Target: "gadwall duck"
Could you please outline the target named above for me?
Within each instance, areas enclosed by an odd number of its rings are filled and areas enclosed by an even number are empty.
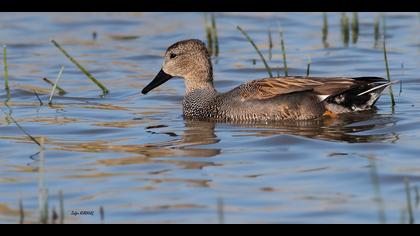
[[[183,102],[183,113],[185,118],[204,120],[237,121],[261,121],[306,120],[319,118],[325,116],[334,116],[338,114],[371,109],[385,88],[390,85],[385,79],[377,77],[360,77],[356,78],[346,77],[302,77],[296,76],[269,78],[251,81],[241,85],[225,93],[220,93],[215,90],[213,83],[213,72],[210,56],[204,43],[196,38],[177,42],[168,48],[165,54],[162,68],[155,78],[142,91],[143,95],[174,77],[184,78],[186,90]]]

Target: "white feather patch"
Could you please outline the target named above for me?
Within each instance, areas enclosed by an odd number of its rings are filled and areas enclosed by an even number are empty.
[[[331,95],[317,95],[317,96],[321,102],[323,101]]]

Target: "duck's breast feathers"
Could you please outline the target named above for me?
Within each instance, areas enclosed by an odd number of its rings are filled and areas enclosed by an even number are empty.
[[[238,92],[242,101],[251,100],[261,100],[273,98],[277,96],[293,93],[307,91],[312,91],[316,94],[327,97],[331,95],[339,94],[347,90],[366,84],[386,82],[383,78],[375,77],[360,77],[356,78],[346,77],[333,77],[329,78],[325,77],[281,77],[269,78],[251,81],[239,86],[230,92]]]

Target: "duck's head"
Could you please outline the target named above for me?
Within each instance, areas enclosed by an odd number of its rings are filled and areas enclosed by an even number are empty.
[[[180,77],[185,79],[187,90],[195,88],[212,81],[212,67],[209,54],[205,45],[203,42],[197,39],[186,40],[180,41],[170,46],[166,51],[162,68],[156,76],[142,91],[143,94],[147,94],[148,92],[161,85],[173,77]]]

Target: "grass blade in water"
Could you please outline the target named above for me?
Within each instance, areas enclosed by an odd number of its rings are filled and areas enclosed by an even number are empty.
[[[286,58],[285,43],[284,45],[283,33],[284,32],[280,31],[281,47],[282,49],[283,63],[285,74],[285,76],[288,76],[288,70]]]
[[[50,41],[62,52],[65,56],[79,68],[86,76],[100,88],[101,88],[104,94],[108,94],[109,92],[109,90],[101,83],[95,78],[82,66],[72,57],[54,40]]]
[[[306,76],[309,77],[310,73],[311,62],[311,58],[309,55],[308,59],[308,63],[307,67]]]
[[[342,13],[341,22],[341,30],[343,42],[344,46],[347,47],[349,42],[350,27],[349,26],[349,19],[346,14],[347,13]]]
[[[49,223],[48,222],[48,190],[45,186],[44,178],[45,174],[45,148],[44,150],[45,138],[41,136],[40,143],[40,151],[39,170],[38,189],[39,195],[38,197],[39,205],[40,223],[45,224]]]
[[[60,78],[61,78],[64,68],[64,66],[62,66],[59,72],[55,82],[51,91],[51,92],[50,96],[49,101],[50,106],[52,103],[52,99],[56,89]]]
[[[63,89],[58,85],[57,84],[56,88],[59,92],[59,95],[63,95],[68,94],[66,93],[68,92]],[[54,86],[54,83],[47,78],[43,78],[44,81],[52,86]]]
[[[41,144],[31,135],[21,126],[18,123],[10,114],[8,114],[2,110],[2,111],[6,116],[7,117],[14,122],[17,127],[28,137],[35,143],[39,146],[41,146]]]
[[[218,36],[216,25],[216,22],[214,14],[212,14],[211,18],[212,28],[212,32],[214,44],[214,55],[217,57],[219,53],[219,49]]]
[[[5,45],[3,45],[3,54],[4,70],[5,87],[5,89],[7,92],[8,98],[10,98],[10,90],[8,78],[8,73],[7,56],[7,46]]]
[[[211,28],[208,23],[208,17],[207,13],[204,13],[205,27],[206,34],[207,40],[207,49],[210,55],[212,56],[213,54],[213,41],[212,32]]]
[[[375,48],[378,46],[379,36],[380,38],[379,23],[379,16],[377,16],[375,17],[374,26],[374,46]]]
[[[352,29],[352,43],[355,44],[357,43],[359,32],[359,26],[358,13],[356,12],[354,12],[353,15],[351,27]]]
[[[386,48],[385,37],[384,38],[383,44],[384,58],[386,67],[386,71],[388,82],[391,82],[390,74],[389,70],[389,66],[388,61]],[[392,85],[390,85],[389,88],[390,95],[391,97],[391,102],[393,108],[395,105],[395,101],[393,92],[392,87]]]
[[[19,223],[22,224],[24,223],[24,218],[25,218],[24,214],[24,210],[23,203],[22,199],[19,199],[19,212],[20,218]]]
[[[376,162],[374,158],[369,158],[370,174],[370,176],[374,192],[374,198],[378,208],[378,217],[379,223],[384,224],[386,224],[386,221],[385,206],[383,198],[381,192],[380,182]]]
[[[414,224],[415,222],[413,214],[413,210],[411,200],[411,194],[409,182],[408,177],[404,178],[405,189],[406,195],[407,206],[407,210],[409,218],[409,222],[410,224]]]
[[[322,35],[322,41],[325,48],[328,47],[328,41],[327,43],[328,33],[328,22],[327,13],[323,13],[323,18]]]
[[[268,33],[268,37],[269,51],[269,59],[271,62],[272,58],[272,52],[273,46],[272,37],[272,33],[270,29],[269,29]]]
[[[59,223],[62,224],[64,223],[65,214],[64,207],[64,198],[63,193],[60,189],[59,194],[59,198],[60,210]]]
[[[264,57],[260,51],[257,46],[247,33],[239,26],[237,26],[237,28],[246,38],[251,44],[257,52],[259,55],[263,63],[264,64],[269,75],[269,77],[273,77],[271,69],[267,63]]]
[[[223,197],[222,199],[221,197],[217,199],[217,208],[218,218],[219,224],[224,224],[225,222],[224,204]]]

